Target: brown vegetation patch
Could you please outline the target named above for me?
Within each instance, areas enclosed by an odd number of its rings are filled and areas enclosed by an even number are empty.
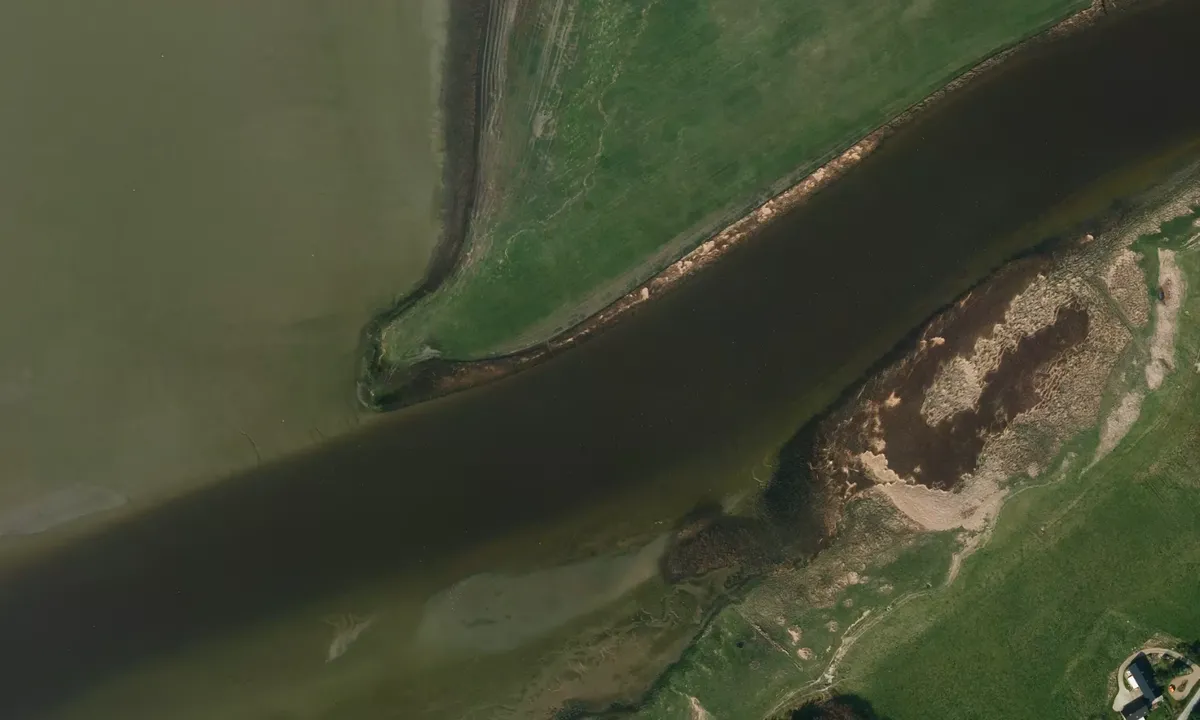
[[[678,531],[660,562],[662,573],[667,582],[674,583],[728,568],[738,574],[753,574],[780,560],[762,523],[754,519],[723,515],[696,521]]]
[[[854,487],[866,487],[877,481],[868,474],[885,474],[895,480],[908,479],[936,489],[953,489],[964,474],[974,471],[987,442],[1005,430],[1014,419],[1042,401],[1042,387],[1050,369],[1088,336],[1089,312],[1082,302],[1072,301],[1053,308],[1053,321],[1020,337],[1012,346],[1003,345],[990,366],[978,367],[978,398],[972,407],[964,407],[931,424],[922,412],[923,402],[941,371],[972,356],[980,340],[990,338],[1004,325],[1015,298],[1038,279],[1050,260],[1040,257],[1015,262],[930,322],[905,358],[868,381],[850,410],[831,418],[823,437],[820,470],[825,474],[842,477]],[[869,459],[873,472],[863,470],[860,458]]]
[[[995,517],[1013,477],[1039,478],[1070,438],[1102,421],[1096,460],[1113,449],[1136,422],[1146,390],[1130,379],[1144,368],[1151,391],[1174,366],[1173,327],[1185,286],[1169,249],[1159,249],[1159,288],[1148,288],[1132,243],[1187,209],[1182,200],[1172,200],[1147,217],[1130,219],[1114,215],[1096,235],[1086,234],[1087,241],[1060,245],[1051,255],[1008,267],[928,323],[896,360],[862,384],[855,397],[829,415],[811,435],[810,469],[819,486],[848,498],[871,486],[911,520],[929,530],[984,530]],[[1155,323],[1148,342],[1133,333],[1146,325],[1152,305]],[[1104,418],[1101,413],[1106,392],[1116,402]],[[1119,374],[1114,371],[1123,357],[1136,363]],[[1150,289],[1157,290],[1157,301],[1148,301]]]
[[[933,428],[924,423],[912,407],[883,411],[884,439],[890,449],[887,456],[891,469],[901,475],[915,478],[927,486],[947,489],[956,485],[960,476],[975,469],[986,440],[1004,430],[1017,415],[1033,407],[1041,397],[1036,381],[1045,368],[1083,340],[1088,331],[1088,313],[1081,306],[1059,307],[1055,322],[1020,341],[1016,350],[1004,355],[997,368],[984,377],[980,408],[962,411]]]

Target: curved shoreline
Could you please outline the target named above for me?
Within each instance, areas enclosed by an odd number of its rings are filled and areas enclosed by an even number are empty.
[[[424,275],[416,288],[373,317],[360,333],[358,394],[363,406],[374,407],[363,395],[364,383],[385,375],[388,371],[383,362],[379,340],[382,328],[401,315],[413,304],[437,290],[458,266],[464,250],[476,193],[483,116],[486,111],[486,92],[483,65],[492,4],[489,0],[447,0],[449,4],[439,110],[442,119],[439,150],[444,158],[440,184],[440,236],[431,253]]]
[[[758,235],[776,218],[802,207],[810,198],[874,154],[883,142],[981,79],[992,76],[1029,51],[1059,41],[1097,24],[1109,15],[1127,12],[1126,3],[1109,10],[1109,0],[1093,0],[1092,5],[985,59],[838,154],[804,178],[712,235],[705,241],[637,287],[571,329],[526,350],[491,358],[458,361],[441,358],[422,360],[405,367],[388,366],[383,360],[379,331],[414,302],[435,289],[454,267],[442,268],[436,278],[432,269],[420,288],[388,312],[375,319],[364,332],[366,349],[357,386],[359,401],[377,412],[398,409],[479,386],[518,373],[584,342],[604,330]],[[458,238],[446,237],[456,260],[465,242],[466,214]],[[1156,4],[1156,0],[1136,0],[1129,5],[1134,9]],[[471,76],[478,85],[478,71]]]

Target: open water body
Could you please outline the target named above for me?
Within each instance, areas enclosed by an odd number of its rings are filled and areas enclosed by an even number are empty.
[[[246,473],[162,506],[88,540],[47,553],[0,585],[0,632],[8,657],[21,659],[0,672],[0,708],[6,716],[28,717],[149,665],[178,663],[193,650],[218,664],[224,638],[248,637],[269,625],[267,638],[288,637],[287,620],[336,599],[372,595],[382,583],[404,597],[414,632],[424,599],[469,576],[496,571],[531,572],[624,537],[648,537],[698,503],[757,489],[751,474],[759,461],[921,319],[983,275],[989,265],[1045,239],[1029,222],[1064,223],[1105,208],[1111,198],[1154,182],[1182,153],[1200,134],[1200,93],[1189,92],[1195,75],[1194,28],[1200,27],[1200,4],[1177,1],[1029,53],[1005,71],[981,81],[896,136],[854,172],[713,268],[586,346],[509,380],[386,417],[362,431]],[[480,655],[454,683],[424,682],[416,669],[391,679],[426,711],[387,705],[364,717],[441,716],[432,707],[449,707],[437,692],[473,693],[490,667]],[[89,705],[86,717],[152,717],[173,701],[154,707],[136,682]],[[252,690],[256,677],[216,678],[203,678],[205,700]],[[317,661],[261,685],[298,686],[323,673],[324,647]],[[266,677],[287,664],[264,649],[253,664]],[[632,555],[620,583],[639,576],[640,561]],[[1083,194],[1071,217],[1054,211]]]
[[[435,2],[341,3],[324,0],[265,0],[246,3],[50,0],[0,2],[0,456],[0,553],[19,538],[74,516],[127,503],[126,510],[280,456],[357,426],[359,419],[350,391],[356,370],[356,343],[364,322],[420,276],[436,236],[437,159],[433,147],[438,19]]]

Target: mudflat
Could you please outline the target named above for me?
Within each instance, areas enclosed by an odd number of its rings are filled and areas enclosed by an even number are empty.
[[[117,0],[101,5],[79,1],[4,3],[0,17],[0,394],[0,506],[21,511],[0,518],[0,535],[27,534],[46,525],[45,513],[69,518],[170,494],[323,441],[360,423],[352,392],[360,328],[393,297],[420,278],[436,238],[439,173],[434,129],[442,24],[438,3],[341,3],[327,2],[181,3]]]

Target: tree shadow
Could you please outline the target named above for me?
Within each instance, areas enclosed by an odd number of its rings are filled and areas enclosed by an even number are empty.
[[[870,702],[860,696],[848,694],[834,696],[828,699],[811,701],[793,711],[789,720],[889,720],[875,711]]]

